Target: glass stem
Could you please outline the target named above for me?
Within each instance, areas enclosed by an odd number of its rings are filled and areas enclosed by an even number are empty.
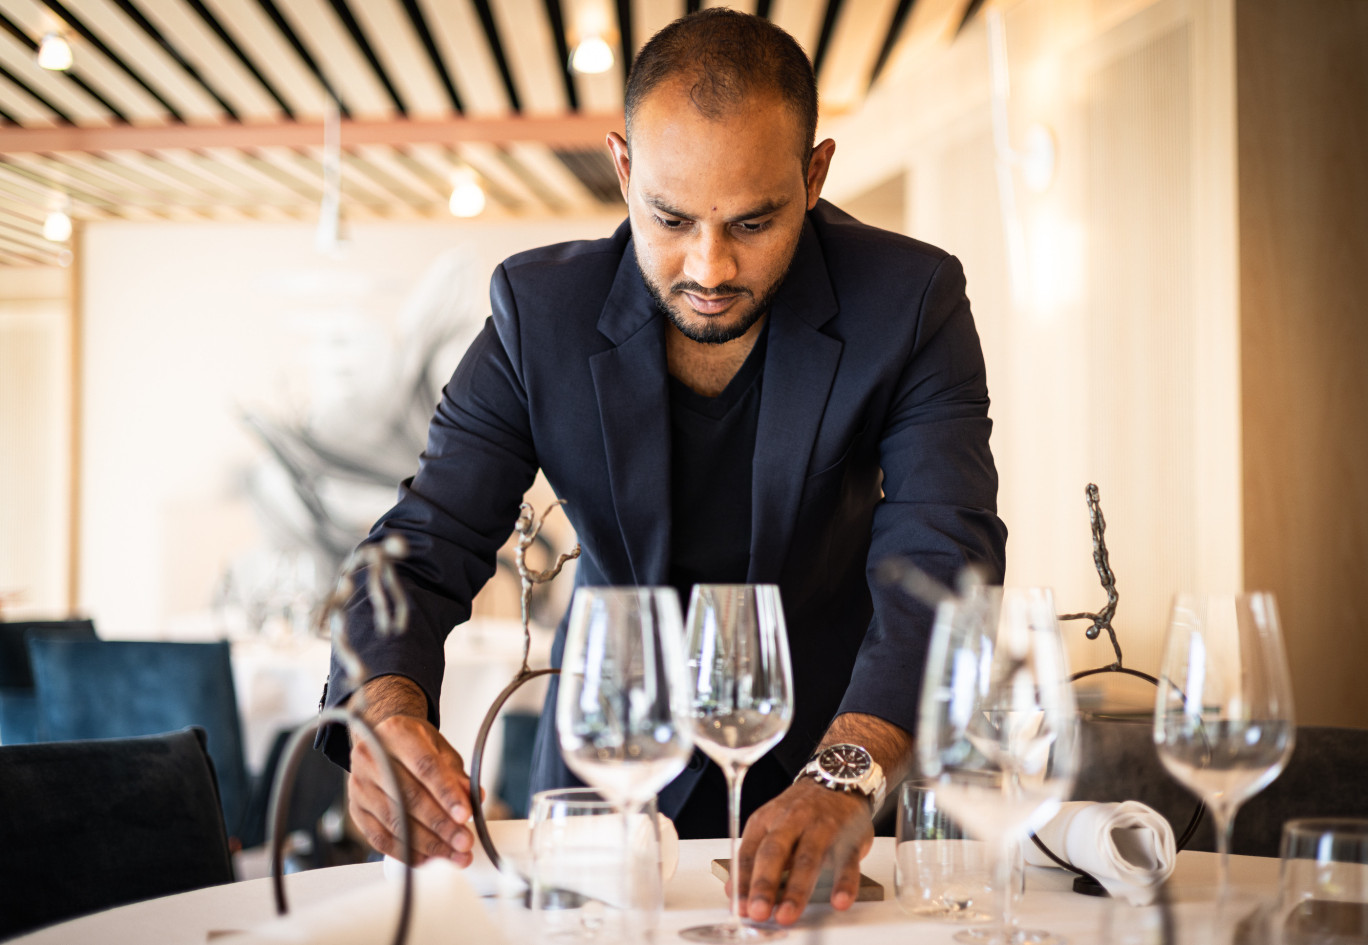
[[[998,902],[998,914],[1000,918],[1002,945],[1010,944],[1012,932],[1012,879],[1016,839],[1004,839],[998,852],[998,859],[996,864],[995,891]]]
[[[740,815],[742,791],[742,785],[748,766],[740,764],[730,764],[723,766],[728,788],[728,812],[730,848],[731,905],[729,925],[736,930],[741,927],[743,917],[740,890],[739,860],[740,838]]]
[[[1229,856],[1233,826],[1233,811],[1224,806],[1211,805],[1210,809],[1214,822],[1218,858],[1217,863],[1217,888],[1218,906],[1223,908],[1228,901],[1229,891]]]

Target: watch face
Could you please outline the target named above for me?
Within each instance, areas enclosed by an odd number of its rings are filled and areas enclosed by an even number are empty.
[[[818,762],[820,769],[832,779],[842,781],[859,781],[871,768],[872,760],[868,752],[858,746],[848,745],[837,745],[824,750],[819,757]]]

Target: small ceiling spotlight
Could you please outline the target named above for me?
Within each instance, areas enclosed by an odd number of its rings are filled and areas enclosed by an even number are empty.
[[[62,33],[54,30],[44,34],[39,44],[37,55],[37,61],[40,67],[53,71],[65,71],[71,68],[73,61],[73,53],[69,43]]]
[[[50,210],[45,219],[42,230],[44,238],[51,242],[58,243],[66,243],[72,235],[73,225],[69,212],[70,202],[68,198],[63,198],[61,202]]]
[[[570,65],[573,70],[582,74],[601,74],[611,69],[615,61],[614,53],[611,47],[601,35],[595,34],[584,38],[575,48],[571,56]]]
[[[472,218],[482,213],[486,206],[486,193],[472,173],[466,171],[455,174],[452,178],[453,189],[449,201],[449,210],[455,216],[462,218]]]

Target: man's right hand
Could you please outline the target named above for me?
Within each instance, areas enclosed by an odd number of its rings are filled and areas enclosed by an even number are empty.
[[[404,677],[386,676],[369,681],[364,689],[368,708],[363,712],[392,759],[407,809],[415,866],[431,858],[445,858],[462,867],[471,865],[474,836],[468,824],[471,816],[470,783],[461,757],[427,719],[426,697],[416,683]],[[399,834],[398,809],[388,791],[380,765],[365,741],[353,740],[349,786],[349,815],[374,849],[399,859],[405,858]]]

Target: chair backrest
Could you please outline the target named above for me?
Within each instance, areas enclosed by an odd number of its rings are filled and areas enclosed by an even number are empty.
[[[35,636],[75,639],[96,639],[96,634],[92,620],[0,622],[0,744],[24,744],[36,741],[36,698],[26,639]]]
[[[1299,817],[1368,817],[1368,730],[1330,727],[1299,726],[1294,754],[1280,776],[1236,811],[1230,852],[1243,855],[1278,856],[1283,822]],[[1080,769],[1073,799],[1100,801],[1140,800],[1167,817],[1178,836],[1185,828],[1197,801],[1194,795],[1185,789],[1162,766],[1153,743],[1150,723],[1086,721],[1082,726],[1080,741]],[[1213,851],[1216,847],[1212,818],[1207,814],[1185,849]]]
[[[190,729],[151,737],[0,746],[0,938],[86,913],[144,899],[232,881],[233,873],[213,772],[202,731]]]
[[[87,641],[34,638],[28,642],[38,697],[38,737],[50,741],[99,738],[114,738],[163,733],[193,725],[202,727],[207,735],[208,750],[216,768],[225,819],[230,835],[238,835],[249,793],[228,642],[186,643],[140,641]]]

